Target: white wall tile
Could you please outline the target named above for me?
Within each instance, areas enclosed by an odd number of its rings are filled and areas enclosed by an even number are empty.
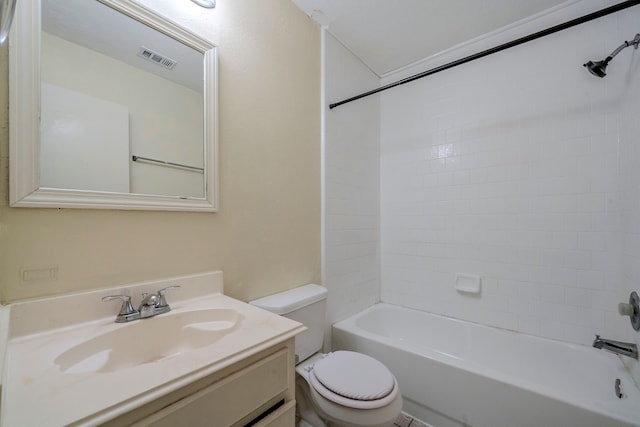
[[[629,9],[623,21],[604,19],[549,36],[525,47],[501,53],[384,93],[381,97],[380,141],[381,241],[382,297],[386,301],[557,339],[589,345],[597,330],[616,336],[634,337],[615,316],[616,305],[640,279],[640,177],[640,126],[636,117],[640,104],[640,62],[629,52],[620,53],[625,59],[611,63],[611,73],[603,81],[588,74],[581,65],[586,59],[600,57],[636,33],[640,12]],[[452,292],[455,272],[478,274],[491,285],[477,299]],[[554,66],[532,70],[531,63],[546,63],[553,57]],[[582,40],[601,40],[595,47]]]
[[[380,300],[379,205],[380,188],[379,179],[379,111],[377,99],[364,100],[357,108],[346,107],[329,111],[325,115],[324,173],[324,260],[323,283],[329,290],[327,314],[329,324],[355,313]],[[325,87],[327,102],[333,102],[346,96],[359,87],[363,90],[376,84],[379,80],[338,42],[325,32],[325,65]],[[397,207],[396,212],[400,215],[408,209]]]

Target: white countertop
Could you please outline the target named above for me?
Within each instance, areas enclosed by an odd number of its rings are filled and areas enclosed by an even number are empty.
[[[44,300],[22,303],[10,314],[10,321],[18,324],[9,326],[9,341],[7,345],[3,381],[1,416],[1,427],[28,426],[96,425],[122,414],[296,335],[305,328],[300,324],[223,295],[221,271],[130,286],[121,289],[96,291],[56,298],[66,312],[56,311],[56,302]],[[160,317],[183,312],[210,308],[224,308],[236,310],[240,316],[240,321],[232,331],[211,344],[166,358],[111,372],[64,373],[54,361],[63,352],[93,337],[141,322],[151,322]],[[172,313],[122,324],[113,323],[119,307],[117,303],[108,304],[100,301],[102,296],[123,291],[134,295],[141,290],[159,289],[168,284],[179,284],[183,287],[173,295],[168,292],[167,299],[172,308]],[[93,320],[87,306],[95,305],[102,313],[106,304],[111,314]],[[82,307],[77,310],[81,323],[76,323],[69,307]],[[132,342],[133,346],[145,345],[145,342]],[[135,307],[139,298],[133,296]]]

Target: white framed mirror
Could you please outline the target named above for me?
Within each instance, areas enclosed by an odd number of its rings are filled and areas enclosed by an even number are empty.
[[[217,211],[217,58],[215,45],[131,0],[22,0],[17,3],[14,23],[9,37],[10,79],[10,205],[16,207],[33,207],[205,211]]]

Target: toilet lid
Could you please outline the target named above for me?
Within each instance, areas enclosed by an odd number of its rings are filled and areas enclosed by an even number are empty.
[[[395,397],[396,382],[394,377],[385,365],[373,358],[363,354],[349,351],[336,351],[314,364],[311,377],[314,388],[324,397],[341,404],[353,407],[379,407],[385,405]]]

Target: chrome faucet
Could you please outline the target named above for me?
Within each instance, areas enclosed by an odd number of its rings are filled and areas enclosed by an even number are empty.
[[[142,293],[142,300],[139,306],[138,310],[140,314],[141,319],[156,316],[155,307],[159,299],[158,294],[154,294]]]
[[[178,284],[174,286],[169,286],[161,289],[157,292],[158,300],[155,306],[155,313],[156,315],[165,313],[170,311],[171,309],[167,302],[166,303],[165,295],[168,290],[176,289],[180,287]]]
[[[120,323],[128,322],[134,320],[140,319],[139,311],[134,309],[131,303],[131,297],[127,295],[110,295],[102,298],[102,301],[107,301],[119,299],[122,300],[122,305],[118,314],[117,314],[115,322]]]
[[[593,342],[593,347],[599,349],[603,349],[608,350],[615,353],[627,356],[633,358],[638,359],[638,349],[636,344],[610,340],[602,338],[597,334]]]
[[[112,295],[103,297],[101,301],[108,301],[117,299],[122,300],[122,305],[119,312],[116,317],[115,322],[120,323],[129,322],[134,320],[147,318],[169,312],[171,309],[165,298],[165,293],[169,290],[179,288],[179,285],[175,285],[164,288],[153,294],[143,293],[141,302],[138,309],[134,309],[131,303],[131,297],[127,295]]]

